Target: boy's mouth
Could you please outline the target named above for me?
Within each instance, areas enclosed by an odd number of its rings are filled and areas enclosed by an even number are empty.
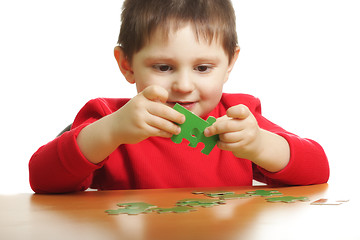
[[[171,107],[175,107],[173,106],[177,103],[187,109],[190,110],[195,106],[196,102],[187,102],[177,101],[173,102],[170,101],[166,103]]]

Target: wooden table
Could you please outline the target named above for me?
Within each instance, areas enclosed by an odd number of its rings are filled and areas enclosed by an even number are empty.
[[[352,191],[343,191],[326,184],[310,186],[275,188],[285,195],[298,196],[308,196],[310,202],[282,203],[268,203],[264,197],[253,197],[245,199],[227,200],[226,204],[209,208],[198,208],[196,212],[184,213],[154,213],[135,215],[108,215],[104,211],[108,209],[117,209],[116,203],[135,202],[142,201],[162,207],[173,207],[178,200],[188,198],[208,198],[204,196],[191,194],[195,190],[229,190],[239,193],[259,189],[271,189],[266,187],[233,187],[210,189],[169,189],[147,190],[91,191],[71,194],[53,195],[24,194],[4,196],[0,196],[0,239],[8,240],[15,239],[59,239],[63,240],[117,239],[214,239],[311,239],[360,239],[360,226],[358,218],[360,211],[360,203]],[[349,197],[350,201],[337,206],[311,205],[318,198],[336,197],[338,201]]]

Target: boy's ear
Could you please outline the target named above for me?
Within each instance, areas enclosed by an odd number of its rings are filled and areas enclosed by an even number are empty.
[[[131,67],[131,65],[125,55],[123,50],[120,46],[116,46],[114,49],[114,55],[117,62],[120,70],[128,82],[132,84],[135,83],[134,73]]]
[[[225,83],[228,79],[229,75],[231,72],[238,58],[240,50],[240,48],[241,47],[237,46],[234,52],[234,54],[230,62],[229,63],[228,67],[227,74],[225,81]]]
[[[234,52],[234,54],[230,62],[229,63],[228,72],[230,73],[234,66],[236,61],[237,61],[239,55],[240,49],[240,48],[241,47],[237,46]]]

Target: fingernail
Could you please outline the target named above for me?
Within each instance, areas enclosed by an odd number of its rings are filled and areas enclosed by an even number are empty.
[[[182,115],[181,120],[181,124],[183,124],[186,120],[186,119],[184,115]]]
[[[210,131],[207,127],[204,131],[204,135],[207,137],[209,137],[210,133]]]
[[[181,127],[178,127],[177,132],[177,134],[175,135],[177,135],[181,133]]]

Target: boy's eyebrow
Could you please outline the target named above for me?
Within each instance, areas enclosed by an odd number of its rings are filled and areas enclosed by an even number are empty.
[[[216,63],[220,62],[220,58],[217,56],[210,56],[206,57],[199,57],[194,59],[196,63],[197,62],[207,62]]]
[[[176,60],[174,58],[166,56],[158,55],[160,56],[150,56],[145,58],[145,62],[147,63],[160,62],[176,62]],[[203,57],[197,57],[193,59],[191,59],[191,61],[196,63],[198,62],[202,62],[217,63],[221,61],[219,57],[217,56],[207,56]]]
[[[164,56],[160,56],[160,55],[158,56],[149,56],[145,58],[145,62],[151,63],[154,62],[170,62],[175,61],[170,57]]]

